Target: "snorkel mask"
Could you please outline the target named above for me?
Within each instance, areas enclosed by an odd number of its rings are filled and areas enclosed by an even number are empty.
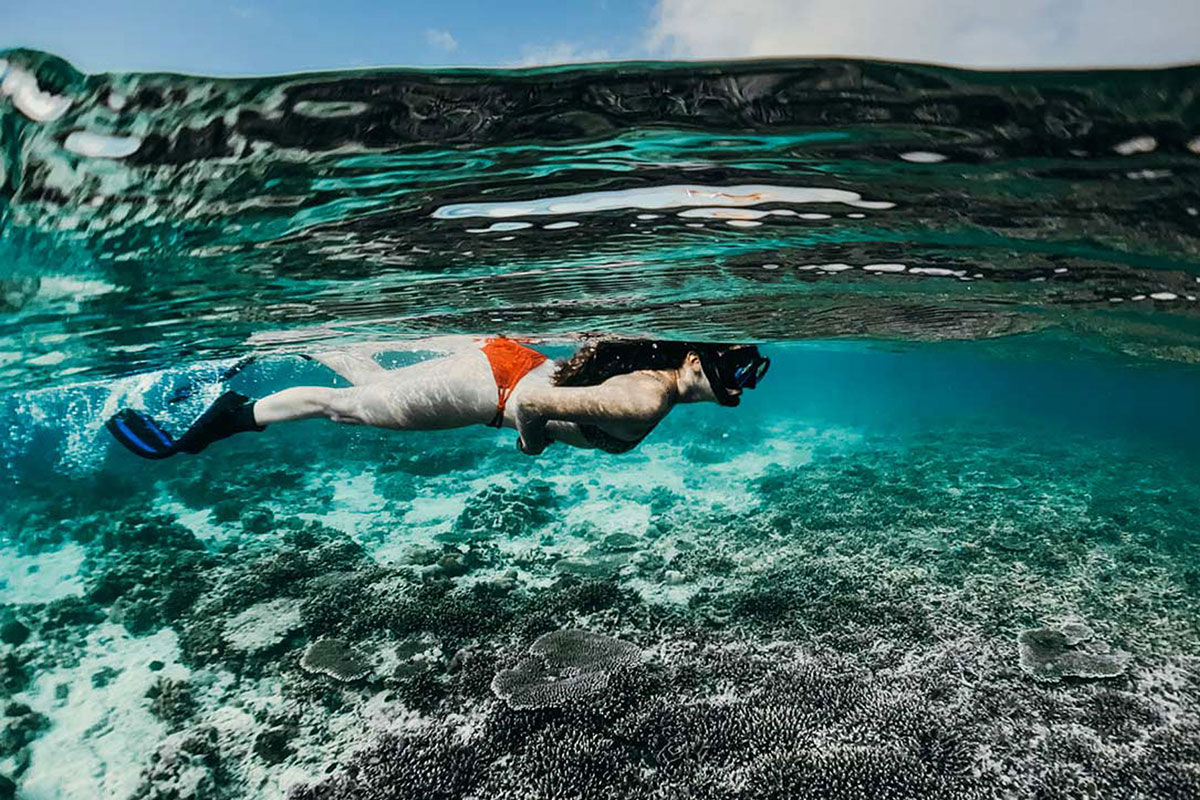
[[[764,377],[770,366],[770,359],[760,355],[756,347],[752,345],[745,345],[714,352],[706,348],[697,349],[703,371],[721,405],[733,407],[740,403],[740,397],[731,391],[738,389],[751,389],[756,388],[758,381]]]

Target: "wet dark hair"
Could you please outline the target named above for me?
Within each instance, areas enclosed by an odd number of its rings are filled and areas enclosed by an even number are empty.
[[[586,344],[570,358],[560,363],[553,379],[554,384],[560,386],[595,386],[614,376],[642,370],[675,369],[681,366],[688,352],[715,356],[722,351],[741,346],[736,344],[637,339],[607,339]]]

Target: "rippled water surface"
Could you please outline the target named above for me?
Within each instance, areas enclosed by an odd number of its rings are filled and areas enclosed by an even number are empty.
[[[863,62],[750,62],[724,65],[644,64],[502,72],[383,70],[223,80],[160,74],[86,76],[50,55],[12,50],[4,55],[0,251],[4,256],[3,380],[14,387],[170,364],[182,350],[204,357],[338,336],[397,337],[500,329],[547,336],[587,331],[766,340],[848,335],[911,339],[980,338],[1050,328],[1134,350],[1190,360],[1197,342],[1197,171],[1200,159],[1195,67],[1127,72],[987,73]]]
[[[387,800],[938,798],[1198,798],[1200,774],[1200,69],[1004,73],[845,60],[625,64],[516,70],[372,70],[234,79],[158,74],[83,75],[54,55],[10,49],[0,58],[0,798]],[[182,431],[227,385],[254,397],[295,384],[346,385],[300,353],[370,344],[384,367],[400,366],[495,333],[528,338],[551,357],[567,357],[582,340],[612,335],[758,343],[773,367],[739,408],[679,407],[635,451],[617,456],[556,445],[536,459],[517,452],[512,430],[400,433],[306,421],[220,442],[197,456],[145,462],[111,443],[103,419],[130,404]]]

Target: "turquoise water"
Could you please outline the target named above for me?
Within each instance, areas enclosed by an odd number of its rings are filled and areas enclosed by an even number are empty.
[[[82,75],[51,55],[0,52],[0,502],[1,789],[26,798],[1193,798],[1200,795],[1200,292],[1198,67],[1126,72],[974,73],[927,66],[837,61],[622,65],[506,72],[386,70],[230,80],[171,75]],[[390,432],[305,421],[217,443],[199,456],[144,462],[110,442],[102,420],[122,405],[144,408],[178,431],[221,391],[220,375],[248,354],[256,359],[227,383],[254,398],[293,384],[345,385],[296,353],[376,342],[384,366],[404,365],[492,333],[531,337],[551,357],[569,356],[583,334],[754,341],[773,359],[770,375],[737,408],[679,407],[633,452],[616,456],[555,446],[536,459],[517,452],[513,431]]]

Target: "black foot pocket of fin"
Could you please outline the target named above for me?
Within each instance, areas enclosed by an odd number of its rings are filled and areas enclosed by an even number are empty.
[[[179,451],[195,454],[200,452],[214,442],[242,432],[263,430],[265,426],[257,425],[254,420],[253,404],[248,397],[233,391],[227,391],[216,400],[176,442],[176,446]]]
[[[178,452],[177,443],[173,441],[169,434],[150,417],[134,409],[122,409],[107,420],[106,427],[119,442],[136,455],[149,459],[160,459],[168,457]]]

